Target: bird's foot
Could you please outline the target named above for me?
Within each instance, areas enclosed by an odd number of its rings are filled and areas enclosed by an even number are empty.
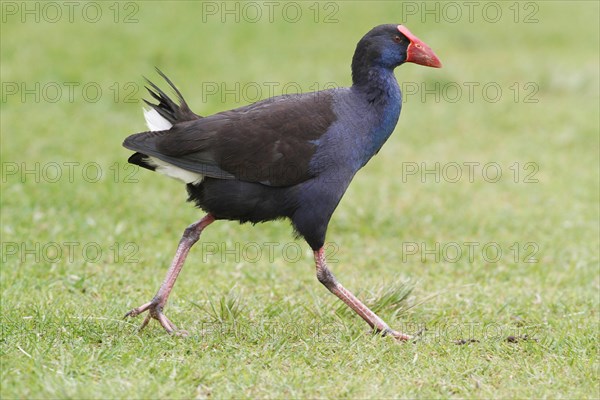
[[[154,299],[153,300],[129,311],[123,318],[134,317],[140,314],[149,311],[139,329],[140,330],[146,327],[151,319],[155,319],[158,320],[162,327],[170,334],[175,334],[179,336],[188,336],[188,332],[184,330],[178,330],[176,326],[162,313],[163,304],[158,300]]]
[[[402,342],[411,340],[413,337],[409,335],[405,334],[401,332],[390,329],[383,331],[383,336],[388,336],[388,335],[392,337],[396,340]]]

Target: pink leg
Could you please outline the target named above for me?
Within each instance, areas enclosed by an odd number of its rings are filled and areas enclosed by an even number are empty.
[[[177,330],[176,326],[164,315],[162,311],[167,301],[169,295],[182,268],[186,258],[191,248],[199,239],[200,235],[204,228],[216,220],[210,213],[200,220],[186,228],[180,241],[177,250],[165,279],[153,299],[149,302],[128,312],[125,317],[134,317],[148,310],[148,314],[142,324],[140,330],[144,328],[152,318],[157,319],[163,327],[168,333],[172,333]]]
[[[382,332],[384,336],[389,334],[398,340],[403,341],[410,340],[412,337],[401,332],[393,330],[378,316],[349,291],[340,284],[330,271],[326,264],[324,249],[322,248],[314,252],[316,267],[317,278],[325,287],[339,298],[360,316],[374,329],[378,332]]]

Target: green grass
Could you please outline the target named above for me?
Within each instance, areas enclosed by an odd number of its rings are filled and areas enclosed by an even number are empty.
[[[560,2],[520,3],[519,23],[514,22],[512,2],[500,3],[504,17],[497,23],[486,22],[477,12],[472,24],[464,17],[457,23],[403,15],[401,2],[321,2],[317,23],[310,3],[300,3],[304,17],[294,24],[275,14],[273,23],[221,22],[219,16],[203,18],[200,2],[140,2],[135,23],[123,24],[124,15],[136,9],[122,2],[117,24],[110,3],[101,3],[103,19],[89,24],[76,12],[73,24],[65,16],[55,24],[9,13],[4,2],[1,38],[2,101],[1,122],[2,191],[1,342],[1,398],[598,398],[599,222],[599,7],[597,2]],[[348,86],[350,58],[358,39],[375,24],[402,21],[437,52],[445,67],[439,71],[407,64],[395,73],[405,90],[405,105],[397,130],[380,153],[358,174],[334,215],[328,232],[333,271],[344,284],[375,308],[395,328],[422,335],[413,343],[400,344],[370,334],[364,322],[349,312],[317,282],[308,245],[293,238],[287,221],[253,226],[222,222],[212,225],[191,253],[165,313],[191,335],[185,339],[168,335],[154,322],[143,332],[135,330],[142,320],[121,320],[126,311],[150,299],[162,281],[182,230],[202,214],[185,202],[185,190],[179,183],[127,167],[123,137],[144,129],[140,105],[142,74],[156,80],[153,66],[161,67],[183,91],[194,111],[206,115],[247,103],[248,96],[206,94],[206,83],[244,88],[255,81],[267,97],[268,82],[277,82],[275,93],[291,82],[307,91],[330,82]],[[406,175],[414,165],[432,168],[437,161],[443,167],[477,161],[473,183],[465,176],[455,183],[429,175]],[[502,89],[502,97],[492,103],[479,89],[490,83]],[[503,174],[496,183],[481,175],[483,165],[499,166]],[[406,93],[424,82],[441,96]],[[324,14],[336,10],[337,23],[323,23]],[[452,84],[463,89],[463,96],[453,102]],[[465,82],[478,84],[471,102]],[[77,83],[72,100],[68,98],[67,82]],[[499,259],[480,250],[501,248]],[[521,22],[533,9],[537,23]],[[53,102],[55,85],[63,87],[63,95]],[[477,243],[471,260],[465,243]],[[525,181],[532,171],[537,182]],[[95,101],[94,87],[103,90]]]

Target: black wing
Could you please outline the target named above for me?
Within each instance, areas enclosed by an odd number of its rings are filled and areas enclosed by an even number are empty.
[[[319,92],[276,97],[247,106],[206,117],[177,123],[167,131],[137,133],[127,138],[124,143],[125,148],[158,158],[175,166],[211,177],[225,179],[234,179],[274,186],[287,186],[299,183],[312,177],[309,164],[318,145],[318,140],[337,118],[333,110],[333,91]]]

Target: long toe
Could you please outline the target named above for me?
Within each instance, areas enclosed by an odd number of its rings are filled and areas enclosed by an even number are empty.
[[[162,310],[158,309],[159,308],[153,309],[151,307],[149,314],[150,317],[155,319],[158,320],[162,327],[170,334],[176,331],[177,331],[177,327],[162,313]]]
[[[387,334],[394,338],[398,341],[407,341],[412,339],[413,337],[411,336],[398,331],[390,330]]]
[[[135,317],[140,314],[146,311],[152,306],[152,302],[148,302],[143,305],[138,307],[131,310],[125,314],[124,318],[133,317]]]

